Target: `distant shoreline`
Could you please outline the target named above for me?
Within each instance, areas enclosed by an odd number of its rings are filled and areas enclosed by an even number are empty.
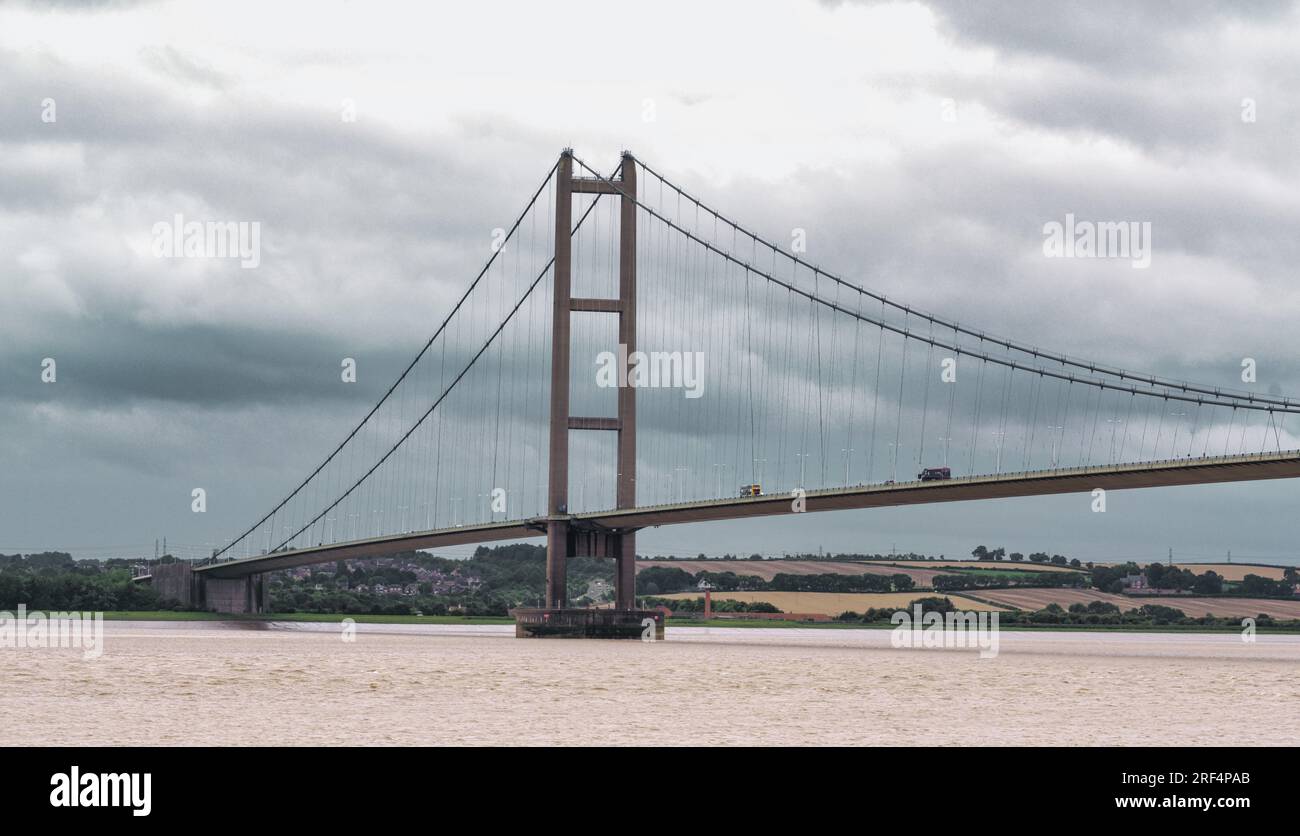
[[[105,621],[166,621],[301,622],[328,623],[350,618],[359,624],[385,624],[514,625],[514,618],[493,616],[438,616],[293,613],[249,615],[178,611],[104,612]],[[1127,633],[1203,633],[1238,634],[1241,628],[1194,625],[1109,625],[1099,624],[1077,625],[1014,623],[1001,628],[1008,632],[1058,632],[1067,633],[1090,632]],[[710,620],[671,618],[665,627],[751,628],[857,630],[893,630],[893,625],[885,623],[869,624],[858,622],[815,622],[718,618]],[[1300,635],[1297,630],[1258,625],[1256,629],[1257,634]]]

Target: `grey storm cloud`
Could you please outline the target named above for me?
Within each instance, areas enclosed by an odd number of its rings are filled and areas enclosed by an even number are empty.
[[[1291,0],[1228,5],[1207,0],[1134,4],[1116,0],[1079,4],[1046,5],[1028,0],[1017,0],[993,5],[968,3],[957,0],[928,0],[923,4],[940,18],[946,31],[956,38],[1009,53],[1065,60],[1098,67],[1125,70],[1144,68],[1149,69],[1184,63],[1206,34],[1238,22],[1265,25],[1282,22],[1295,7]],[[844,0],[827,0],[833,6]]]
[[[1295,169],[1290,130],[1300,113],[1286,86],[1300,68],[1300,58],[1278,34],[1295,29],[1298,9],[1292,0],[1246,4],[1203,2],[1134,4],[1119,2],[1045,7],[1028,1],[991,5],[938,0],[926,4],[955,42],[997,50],[1007,69],[997,81],[953,76],[942,81],[953,97],[985,104],[1003,116],[1051,129],[1121,139],[1161,153],[1175,154],[1182,150],[1210,153],[1226,147],[1268,165]],[[1258,124],[1244,127],[1238,118],[1246,98],[1267,115]]]
[[[21,4],[38,10],[54,12],[90,12],[111,11],[155,4],[159,0],[20,0]]]
[[[0,283],[0,409],[5,425],[0,549],[145,542],[170,529],[178,542],[208,545],[249,523],[315,466],[404,368],[490,254],[492,231],[510,224],[568,137],[566,125],[518,119],[521,101],[490,101],[479,112],[453,112],[437,131],[372,120],[341,126],[334,92],[309,102],[271,103],[238,71],[177,45],[160,43],[140,49],[134,74],[95,73],[39,47],[0,49]],[[865,75],[860,90],[928,101],[955,98],[962,121],[980,112],[992,129],[825,164],[819,142],[862,142],[851,127],[828,139],[811,131],[795,171],[724,176],[701,164],[680,168],[653,127],[639,124],[626,143],[696,194],[777,243],[788,245],[793,227],[807,231],[810,260],[843,277],[926,310],[1046,349],[1236,389],[1242,357],[1259,359],[1262,391],[1300,392],[1300,338],[1294,330],[1299,171],[1293,149],[1300,104],[1286,84],[1300,73],[1300,59],[1277,32],[1297,32],[1295,4],[1093,4],[1044,10],[1039,4],[925,3],[953,50],[992,51],[991,69]],[[1166,492],[1135,498],[1104,537],[1061,523],[1065,499],[1024,501],[1025,523],[1000,504],[829,517],[818,531],[841,548],[881,549],[882,537],[898,538],[900,547],[953,552],[970,538],[1011,537],[1015,530],[1090,552],[1150,548],[1137,511],[1230,529],[1233,513],[1264,551],[1281,542],[1271,516],[1294,492],[1242,485],[1219,494],[1197,490],[1189,512]],[[686,429],[680,400],[646,398],[645,441],[694,459],[712,485],[717,448],[743,451],[747,379],[732,374],[713,379],[706,421]],[[174,216],[260,222],[264,252],[259,268],[160,261],[148,252],[151,226]],[[1042,227],[1068,213],[1091,219],[1149,221],[1155,233],[1151,268],[1046,259]],[[694,327],[711,353],[744,349],[776,388],[806,382],[806,372],[782,363],[782,337],[802,315],[767,308],[757,335],[725,343],[718,328],[737,319],[741,301],[718,296],[709,315],[642,338],[665,349]],[[454,423],[476,422],[498,386],[520,393],[504,409],[530,440],[538,430],[540,356],[521,368],[500,361],[471,376],[443,410]],[[814,548],[796,532],[764,523],[754,526],[656,534],[667,552]],[[706,79],[673,93],[690,120],[729,101]],[[348,50],[309,44],[285,62],[365,69]],[[55,3],[50,15],[114,15],[136,3]],[[490,317],[452,336],[452,366],[468,358]],[[721,160],[732,144],[764,141],[737,134],[694,138]],[[200,521],[187,514],[189,490],[208,486],[213,511]],[[608,409],[604,395],[579,386],[574,398],[586,410]],[[338,385],[342,357],[358,360],[358,384]],[[39,382],[44,357],[58,358],[59,384]],[[672,484],[672,464],[652,464],[645,480]],[[821,466],[834,471],[844,442],[836,435]],[[579,101],[591,90],[571,78],[556,85]],[[46,96],[58,102],[56,126],[38,118]],[[1244,98],[1258,101],[1258,122],[1240,119]],[[841,3],[802,7],[798,14],[835,14]],[[573,363],[588,364],[598,341],[588,340]],[[583,440],[581,454],[600,459],[599,441]],[[544,325],[545,305],[518,325]],[[1218,496],[1248,496],[1235,513]]]

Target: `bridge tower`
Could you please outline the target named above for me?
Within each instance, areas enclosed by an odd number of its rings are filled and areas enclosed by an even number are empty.
[[[574,176],[571,149],[563,150],[557,171],[552,360],[550,413],[546,608],[559,610],[567,606],[566,561],[569,556],[610,557],[617,561],[615,584],[616,610],[632,610],[635,606],[635,530],[580,525],[569,517],[569,434],[571,430],[611,431],[617,433],[616,508],[633,508],[636,504],[636,389],[625,385],[619,387],[616,419],[570,415],[570,388],[571,316],[575,311],[617,314],[619,342],[624,348],[618,355],[630,357],[636,350],[636,265],[637,187],[635,159],[624,152],[618,181],[607,182],[599,178]],[[619,248],[619,298],[574,298],[571,293],[572,206],[575,192],[612,196],[620,201]]]

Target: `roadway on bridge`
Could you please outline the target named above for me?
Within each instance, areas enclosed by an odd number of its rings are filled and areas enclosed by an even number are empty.
[[[1126,465],[1097,466],[957,478],[952,480],[867,485],[809,491],[805,494],[805,512],[859,509],[961,501],[1114,490],[1300,477],[1300,450],[1283,452],[1172,460]],[[194,570],[217,578],[231,578],[345,559],[382,556],[401,551],[501,541],[543,536],[545,518],[482,523],[317,546],[197,566]],[[794,513],[794,499],[789,493],[754,497],[719,499],[569,515],[577,527],[631,529]]]

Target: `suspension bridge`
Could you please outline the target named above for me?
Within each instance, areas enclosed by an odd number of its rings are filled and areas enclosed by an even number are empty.
[[[155,568],[153,580],[173,596],[223,611],[256,612],[265,607],[264,573],[298,566],[458,544],[545,537],[547,545],[546,615],[566,611],[566,558],[591,555],[616,560],[614,611],[634,615],[636,532],[648,527],[759,516],[1045,494],[1300,477],[1300,456],[1284,425],[1300,400],[1172,379],[1030,346],[905,304],[825,270],[740,224],[627,152],[612,172],[602,173],[566,149],[559,157],[462,295],[397,379],[305,476],[206,562]]]

